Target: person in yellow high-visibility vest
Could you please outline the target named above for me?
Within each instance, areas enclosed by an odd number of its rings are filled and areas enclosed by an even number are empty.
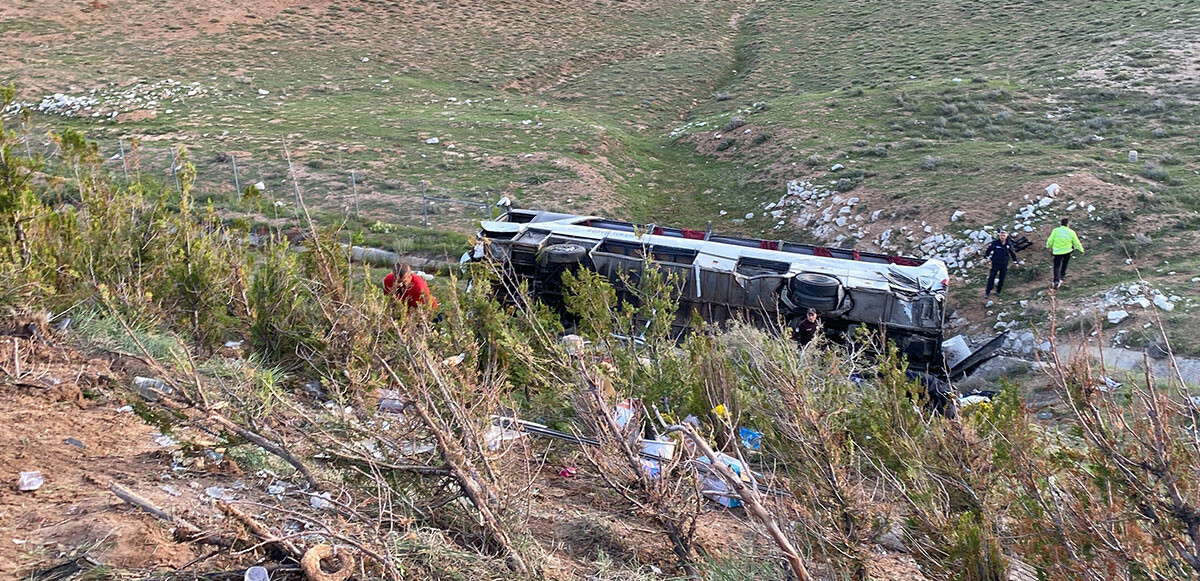
[[[1047,239],[1046,246],[1051,252],[1053,256],[1053,288],[1058,289],[1065,278],[1069,261],[1074,251],[1084,254],[1084,250],[1075,231],[1068,226],[1069,218],[1063,218],[1059,227],[1055,228]]]

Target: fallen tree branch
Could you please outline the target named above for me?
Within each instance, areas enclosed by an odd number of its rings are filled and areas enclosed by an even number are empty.
[[[275,535],[264,525],[242,511],[222,501],[217,501],[216,505],[223,513],[240,522],[255,536],[262,540],[264,544],[299,562],[303,557],[305,553],[289,541],[281,539]]]
[[[284,460],[299,472],[312,489],[320,490],[320,486],[306,465],[289,451],[258,434],[240,426],[217,412],[209,411],[210,420],[232,431],[241,437],[253,443]]]
[[[109,488],[119,499],[155,517],[176,527],[175,533],[176,537],[189,542],[197,542],[222,547],[234,547],[234,541],[214,533],[206,532],[183,518],[168,513],[147,500],[114,482]]]
[[[528,573],[530,569],[513,544],[506,530],[493,510],[490,500],[495,498],[495,493],[491,491],[487,483],[480,477],[467,457],[464,449],[429,415],[424,402],[413,399],[410,404],[424,424],[435,438],[448,468],[464,493],[476,508],[483,524],[492,538],[506,553],[508,564],[513,571],[519,573]],[[386,361],[381,361],[383,368],[395,383],[399,386],[405,385]]]
[[[728,487],[734,490],[742,501],[747,511],[760,521],[766,528],[769,535],[783,553],[798,581],[809,581],[810,577],[806,567],[798,552],[773,518],[762,505],[758,491],[749,486],[727,465],[721,460],[705,440],[699,436],[690,425],[677,425],[668,428],[668,432],[683,432],[709,460],[714,471]]]

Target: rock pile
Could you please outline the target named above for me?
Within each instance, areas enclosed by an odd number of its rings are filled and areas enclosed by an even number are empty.
[[[884,252],[911,253],[939,258],[953,274],[963,275],[984,263],[982,254],[987,245],[1001,229],[1018,235],[1033,232],[1036,226],[1052,219],[1050,207],[1057,202],[1062,189],[1055,183],[1046,188],[1046,195],[1039,198],[1026,196],[1027,203],[1015,211],[1012,222],[995,225],[986,225],[979,229],[965,228],[956,233],[935,232],[935,226],[922,221],[920,225],[892,227],[872,232],[872,226],[882,219],[895,218],[896,213],[879,209],[871,210],[860,204],[860,198],[835,191],[835,181],[823,187],[804,180],[793,180],[787,184],[787,192],[776,202],[767,204],[765,208],[780,229],[786,222],[785,215],[790,216],[797,225],[807,229],[818,238],[833,245],[840,245],[852,240],[868,240]],[[1085,210],[1091,215],[1096,208],[1073,199],[1067,207],[1068,211]],[[954,209],[947,218],[949,223],[961,223],[967,215],[962,210]]]
[[[1125,317],[1119,317],[1114,313],[1127,313],[1122,307],[1139,307],[1143,309],[1149,309],[1152,305],[1163,311],[1169,312],[1174,310],[1177,304],[1184,303],[1184,299],[1178,295],[1165,293],[1145,283],[1136,282],[1132,283],[1122,283],[1106,291],[1103,295],[1103,307],[1113,309],[1106,314],[1113,325],[1123,321]],[[1113,321],[1114,317],[1120,320]]]
[[[68,117],[112,119],[123,113],[145,109],[156,113],[170,114],[174,111],[164,106],[174,103],[181,104],[188,98],[210,96],[220,92],[195,82],[188,84],[171,79],[166,79],[150,83],[140,82],[128,87],[119,88],[91,89],[87,94],[77,95],[58,93],[44,96],[37,102],[18,101],[12,103],[3,112],[9,115],[27,109],[42,114]]]

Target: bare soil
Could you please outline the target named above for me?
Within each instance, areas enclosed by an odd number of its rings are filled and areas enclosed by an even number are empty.
[[[255,564],[256,555],[206,557],[207,548],[177,541],[167,525],[117,499],[108,488],[116,482],[166,511],[208,530],[232,531],[205,490],[218,486],[236,499],[286,507],[307,500],[303,495],[272,496],[264,491],[278,477],[262,472],[248,474],[227,458],[219,464],[205,461],[197,449],[216,449],[209,435],[178,427],[169,440],[125,407],[132,375],[152,375],[139,359],[116,353],[87,354],[64,337],[46,337],[48,344],[31,337],[0,335],[0,395],[8,404],[0,409],[0,557],[0,578],[24,577],[85,554],[113,570],[144,575],[154,571],[167,572],[186,566],[193,572],[233,570]],[[597,573],[594,563],[601,552],[623,565],[673,571],[676,566],[669,546],[656,527],[609,490],[579,452],[568,449],[552,455],[558,463],[547,463],[531,478],[527,523],[532,534],[551,552],[545,576],[551,579],[580,579]],[[773,546],[743,512],[706,502],[698,521],[696,547],[715,559],[773,553]],[[911,571],[904,557],[882,554],[876,568],[885,579],[919,579],[891,571]],[[37,491],[19,492],[16,487],[18,472],[40,470],[45,482]],[[570,479],[559,475],[560,465],[575,465],[579,472]],[[255,516],[277,528],[283,524],[264,513]],[[21,330],[19,325],[4,330],[8,334]],[[538,440],[531,448],[543,449],[545,443]]]

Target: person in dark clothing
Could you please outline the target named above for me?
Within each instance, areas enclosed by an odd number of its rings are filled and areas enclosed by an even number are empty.
[[[944,379],[928,373],[911,370],[906,370],[906,379],[915,382],[925,390],[925,400],[927,408],[949,419],[957,418],[959,409],[959,401],[958,396],[953,387]]]
[[[1011,243],[1007,232],[1001,231],[996,239],[991,242],[984,253],[984,258],[991,258],[991,266],[985,289],[985,297],[989,297],[994,287],[997,297],[1001,294],[1010,261],[1017,261],[1016,252]]]
[[[817,313],[816,309],[809,308],[805,317],[793,325],[794,338],[802,345],[806,345],[812,341],[820,330],[822,326]]]

